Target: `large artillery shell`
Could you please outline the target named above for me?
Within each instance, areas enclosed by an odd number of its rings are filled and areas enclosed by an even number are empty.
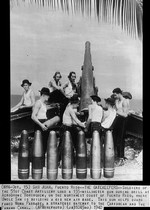
[[[76,177],[80,179],[85,179],[87,176],[87,151],[85,139],[85,135],[83,131],[80,131],[78,134],[78,141],[76,155]]]
[[[35,132],[33,144],[33,148],[32,153],[33,151],[32,162],[32,178],[35,179],[41,179],[43,175],[43,149],[42,136],[40,131],[38,130]]]
[[[63,139],[62,154],[62,178],[65,179],[72,179],[73,173],[73,155],[72,140],[71,135],[69,131],[65,131],[64,136],[63,134]]]
[[[21,137],[19,145],[18,161],[18,178],[21,179],[28,179],[29,177],[29,149],[28,136],[28,132],[25,130],[23,130],[21,134]]]
[[[114,175],[114,144],[113,140],[112,131],[108,130],[106,133],[105,139],[104,150],[104,177],[108,178],[112,178]]]
[[[57,140],[56,133],[55,131],[51,131],[49,134],[47,146],[47,178],[50,179],[54,180],[57,179],[58,171],[58,160],[57,155],[58,157],[57,146]]]
[[[92,139],[91,152],[91,178],[96,179],[102,178],[101,177],[101,151],[100,136],[98,131],[94,131],[92,135]]]

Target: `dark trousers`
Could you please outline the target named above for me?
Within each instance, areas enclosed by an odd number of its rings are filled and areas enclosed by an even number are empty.
[[[63,142],[63,135],[65,131],[69,131],[71,134],[73,146],[73,150],[74,148],[76,151],[78,142],[78,136],[77,138],[78,134],[78,133],[81,129],[82,131],[81,127],[80,127],[76,125],[69,126],[63,125],[62,125],[60,129],[60,141],[58,147],[58,159],[60,162],[61,158],[61,154]]]
[[[96,129],[100,134],[101,130],[101,123],[97,122],[91,122],[91,133],[93,133]]]
[[[121,116],[117,116],[117,118],[115,126],[113,131],[114,145],[115,150],[117,153],[117,157],[122,158],[124,158],[124,154],[125,142],[125,136],[126,128],[127,116],[126,118]]]

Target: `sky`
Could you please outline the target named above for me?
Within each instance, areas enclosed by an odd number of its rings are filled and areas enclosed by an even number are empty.
[[[38,90],[45,86],[46,87],[56,71],[60,71],[62,75],[62,83],[67,82],[67,77],[70,71],[75,71],[77,75],[77,82],[82,73],[81,68],[84,60],[85,44],[86,41],[90,41],[91,45],[91,49],[92,63],[94,67],[94,75],[96,79],[96,85],[99,90],[99,96],[103,98],[110,96],[114,88],[119,87],[123,90],[131,92],[134,99],[142,99],[142,43],[141,41],[130,36],[119,28],[119,26],[114,26],[108,23],[99,22],[93,17],[84,17],[80,14],[77,15],[64,13],[60,10],[53,10],[48,7],[39,7],[36,5],[24,5],[14,6],[10,11],[10,28],[11,60],[11,94],[22,94],[23,90],[20,85],[23,79],[29,79],[32,83],[32,88],[37,96],[38,94]]]

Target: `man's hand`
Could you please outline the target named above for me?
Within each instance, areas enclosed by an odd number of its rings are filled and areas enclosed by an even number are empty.
[[[82,124],[84,129],[85,127],[86,129],[86,122],[84,122]]]
[[[48,128],[45,124],[41,124],[41,127],[43,131],[49,130],[48,129]]]

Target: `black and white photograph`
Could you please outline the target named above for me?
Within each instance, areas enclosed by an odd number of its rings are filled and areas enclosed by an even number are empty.
[[[108,185],[114,181],[143,181],[143,61],[143,0],[10,0],[10,116],[10,138],[11,181],[44,181],[57,181],[77,182],[99,182],[108,181]]]

